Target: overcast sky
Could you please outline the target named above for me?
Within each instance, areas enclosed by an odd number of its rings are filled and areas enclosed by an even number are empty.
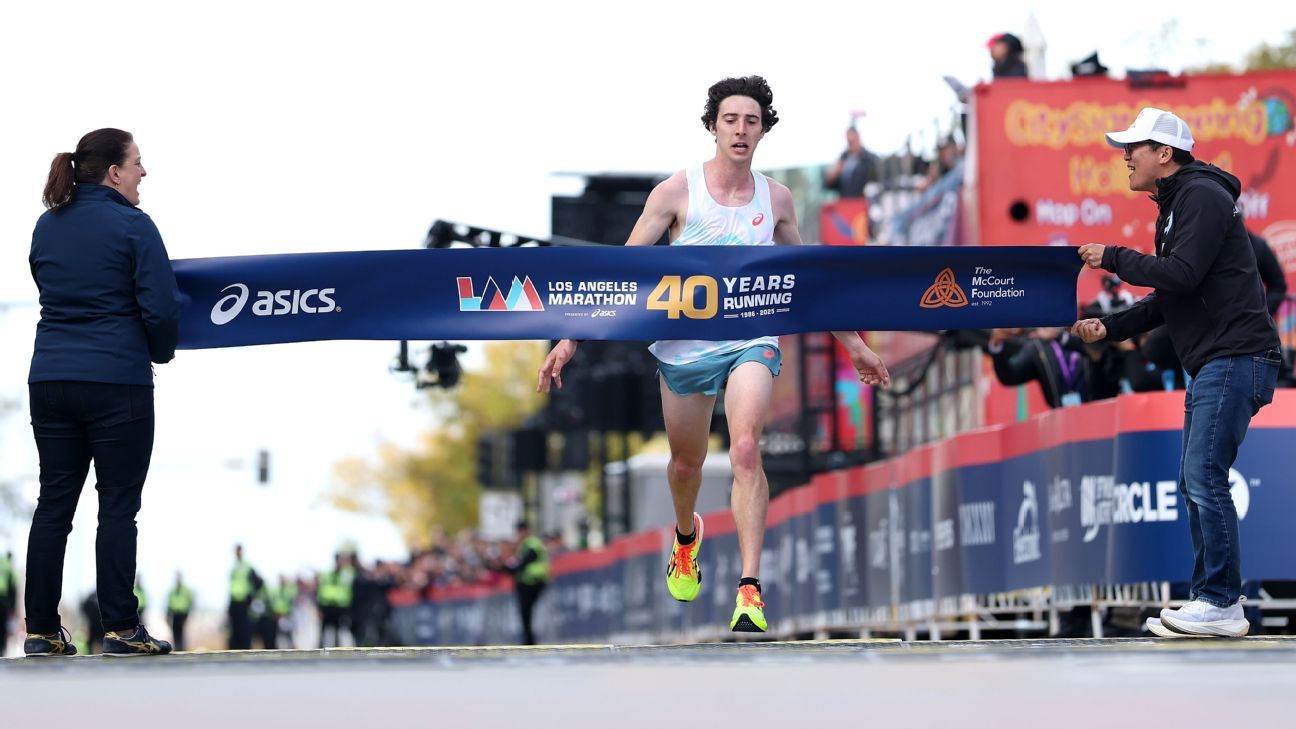
[[[867,112],[859,127],[866,145],[885,153],[947,113],[953,98],[940,77],[953,74],[969,85],[990,75],[984,41],[995,32],[1025,33],[1032,10],[1047,43],[1050,77],[1096,49],[1114,72],[1157,65],[1173,70],[1214,60],[1235,62],[1260,41],[1279,42],[1296,21],[1291,2],[1253,2],[1234,14],[1218,3],[1176,2],[1177,27],[1167,29],[1168,7],[1125,3],[927,2],[898,5],[792,2],[516,3],[266,2],[253,3],[8,2],[0,6],[0,127],[9,147],[0,181],[0,302],[21,304],[0,309],[0,398],[21,400],[23,410],[0,423],[0,478],[21,482],[31,497],[37,465],[26,414],[26,377],[37,310],[26,258],[50,160],[92,129],[111,125],[134,132],[149,176],[141,186],[142,206],[158,224],[172,257],[417,247],[432,220],[441,218],[531,234],[548,234],[549,194],[571,186],[554,172],[672,171],[708,158],[714,149],[698,120],[708,85],[725,76],[759,73],[771,81],[782,122],[762,143],[756,164],[765,168],[818,164],[836,156],[852,112]],[[158,437],[142,515],[140,565],[156,606],[174,569],[184,569],[209,607],[222,603],[232,544],[242,540],[252,561],[268,574],[324,566],[342,538],[359,540],[363,557],[402,555],[401,539],[383,521],[341,515],[317,503],[336,458],[371,455],[381,440],[411,443],[420,430],[436,426],[408,382],[387,373],[395,344],[335,342],[182,353],[157,374]],[[68,595],[81,594],[93,584],[93,509],[84,505],[69,552]],[[251,461],[260,447],[273,451],[274,484],[255,487]],[[23,555],[25,523],[0,540]]]

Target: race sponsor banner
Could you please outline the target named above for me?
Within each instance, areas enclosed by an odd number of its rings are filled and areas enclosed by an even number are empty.
[[[932,479],[932,523],[931,546],[933,597],[940,598],[956,596],[965,593],[961,583],[962,571],[961,554],[957,543],[959,494],[957,474],[954,470],[941,469],[934,473]]]
[[[1106,578],[1119,583],[1164,579],[1164,566],[1177,563],[1180,569],[1175,577],[1181,581],[1188,579],[1191,566],[1192,548],[1189,536],[1188,515],[1178,491],[1178,456],[1181,451],[1182,433],[1171,431],[1120,433],[1115,439],[1113,473],[1111,477],[1098,479],[1093,492],[1084,494],[1083,504],[1092,516],[1090,529],[1098,529],[1100,539],[1106,534],[1111,557]],[[1148,454],[1157,454],[1162,457],[1149,458]]]
[[[898,489],[899,497],[895,503],[898,507],[894,536],[900,542],[892,546],[898,553],[899,600],[906,603],[932,599],[933,595],[932,566],[932,481],[930,476],[914,481]]]
[[[1167,392],[1136,395],[1051,412],[1026,423],[967,433],[887,461],[819,477],[811,485],[786,492],[770,503],[761,572],[766,615],[773,631],[783,635],[835,627],[846,628],[868,608],[896,616],[898,608],[958,594],[984,595],[1038,587],[1187,581],[1193,567],[1187,507],[1177,489],[1183,393]],[[564,554],[553,560],[555,578],[537,609],[539,638],[549,642],[715,639],[726,636],[741,566],[732,516],[720,511],[708,515],[702,560],[703,590],[694,603],[675,602],[666,591],[664,569],[671,542],[669,529],[627,536],[601,551]],[[1230,492],[1239,517],[1245,580],[1296,580],[1296,538],[1288,523],[1296,507],[1296,492],[1286,487],[1290,468],[1283,454],[1296,432],[1296,390],[1279,390],[1273,403],[1258,414],[1229,474]],[[456,645],[516,642],[519,628],[511,589],[495,587],[439,590],[426,599],[398,600],[393,622],[402,643]]]
[[[1110,529],[1102,528],[1108,521],[1108,496],[1114,482],[1114,449],[1110,441],[1103,439],[1076,442],[1056,449],[1057,457],[1049,473],[1043,475],[1049,478],[1047,505],[1052,579],[1058,583],[1074,585],[1106,582],[1109,578],[1108,563]],[[1185,539],[1188,532],[1184,528],[1182,535]],[[1179,434],[1170,432],[1172,439]]]
[[[191,349],[337,339],[417,340],[574,339],[633,340],[660,339],[741,339],[800,332],[842,330],[911,330],[1068,325],[1076,319],[1075,280],[1082,263],[1071,248],[991,247],[927,250],[900,248],[806,246],[788,247],[687,246],[683,247],[603,248],[457,249],[300,254],[177,260],[173,267],[186,303],[180,327],[180,348]]]
[[[865,518],[868,526],[867,541],[863,546],[867,577],[866,584],[867,605],[872,608],[897,604],[899,571],[893,545],[898,545],[898,531],[893,528],[893,505],[897,499],[896,492],[890,488],[869,492],[865,499]]]
[[[1248,228],[1270,239],[1292,285],[1296,285],[1296,197],[1287,193],[1296,183],[1296,69],[1240,74],[1191,75],[1166,79],[1161,84],[1140,86],[1128,79],[1089,78],[1064,82],[1001,81],[976,87],[974,100],[977,171],[975,197],[978,228],[973,240],[986,243],[1075,245],[1090,242],[1117,244],[1151,252],[1156,209],[1144,193],[1131,191],[1122,151],[1108,146],[1104,134],[1127,129],[1142,108],[1149,106],[1174,112],[1189,125],[1195,141],[1193,157],[1223,168],[1239,178],[1244,189],[1238,202]]]

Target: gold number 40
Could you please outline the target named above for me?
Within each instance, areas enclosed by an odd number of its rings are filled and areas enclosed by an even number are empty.
[[[648,298],[647,309],[666,311],[669,319],[679,319],[681,314],[692,319],[708,319],[713,317],[718,309],[718,285],[715,279],[708,276],[696,275],[682,281],[680,276],[664,276]],[[696,294],[699,287],[704,290],[705,302],[701,308],[696,306]]]

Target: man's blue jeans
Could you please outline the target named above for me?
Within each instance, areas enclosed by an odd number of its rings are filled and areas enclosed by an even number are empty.
[[[1185,395],[1185,412],[1179,486],[1187,510],[1195,561],[1189,599],[1200,599],[1218,607],[1228,607],[1238,602],[1241,589],[1240,552],[1238,518],[1230,492],[1229,473],[1253,415],[1272,400],[1280,358],[1277,349],[1250,355],[1223,357],[1208,361],[1192,380]]]

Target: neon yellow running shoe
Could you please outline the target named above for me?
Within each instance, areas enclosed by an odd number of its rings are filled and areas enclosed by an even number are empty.
[[[700,591],[701,579],[701,569],[698,559],[703,538],[703,521],[699,514],[694,513],[695,538],[692,544],[685,546],[680,546],[677,535],[674,541],[672,552],[667,567],[667,585],[670,593],[676,600],[686,602],[693,601]]]
[[[736,632],[765,632],[768,626],[763,611],[764,604],[761,600],[759,589],[754,585],[741,585],[736,596],[736,605],[731,622],[731,631]]]

